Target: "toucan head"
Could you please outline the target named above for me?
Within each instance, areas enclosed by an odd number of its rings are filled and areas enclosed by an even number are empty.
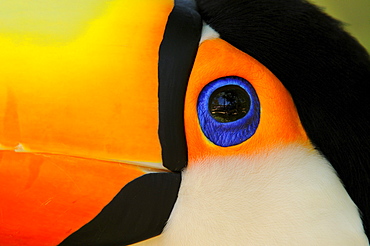
[[[0,88],[0,245],[128,245],[144,241],[141,245],[245,245],[246,241],[253,245],[368,245],[370,164],[370,121],[369,101],[370,59],[364,48],[342,29],[341,23],[325,14],[317,7],[303,0],[216,0],[69,1],[58,2],[18,0],[2,4],[6,12],[0,10],[0,45],[1,49]]]

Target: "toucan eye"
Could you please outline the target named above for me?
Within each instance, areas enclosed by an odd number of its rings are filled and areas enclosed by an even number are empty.
[[[215,144],[224,147],[240,144],[250,138],[255,132],[258,126],[260,117],[260,104],[256,93],[252,85],[246,80],[240,77],[232,76],[219,78],[206,85],[201,92],[198,99],[197,109],[200,125],[203,132],[208,139]]]

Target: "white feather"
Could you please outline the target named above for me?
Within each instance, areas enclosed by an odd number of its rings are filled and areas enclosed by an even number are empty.
[[[208,40],[215,39],[220,37],[219,33],[217,32],[208,25],[209,24],[203,23],[201,38],[199,44],[200,44],[206,40]]]
[[[141,246],[148,245],[175,246],[180,245],[202,246],[212,245],[232,245],[271,246],[276,245],[319,246],[368,246],[369,243],[365,235],[357,208],[346,192],[332,167],[316,150],[294,145],[254,156],[221,157],[205,159],[198,162],[190,164],[188,169],[183,172],[183,178],[178,198],[172,213],[163,233],[158,237],[136,244]]]

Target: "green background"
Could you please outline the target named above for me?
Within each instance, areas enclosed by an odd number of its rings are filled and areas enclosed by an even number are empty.
[[[325,12],[334,17],[340,20],[346,24],[344,28],[360,41],[359,42],[370,51],[370,0],[309,0],[313,3],[319,6],[324,8]]]

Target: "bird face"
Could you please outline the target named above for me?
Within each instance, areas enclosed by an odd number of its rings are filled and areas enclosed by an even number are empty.
[[[270,62],[281,58],[288,64],[297,62],[295,54],[290,56],[282,52],[257,60],[259,47],[264,43],[249,39],[254,46],[249,54],[239,43],[233,43],[212,18],[218,7],[226,8],[225,1],[216,1],[209,7],[202,1],[174,1],[89,1],[56,3],[39,1],[27,9],[27,15],[20,15],[24,3],[20,0],[3,6],[15,12],[1,16],[6,25],[0,28],[1,59],[0,104],[0,216],[0,245],[126,245],[136,243],[143,245],[243,245],[247,241],[254,245],[368,245],[358,210],[341,183],[328,157],[317,150],[327,150],[321,144],[318,148],[313,127],[322,130],[319,119],[306,124],[307,116],[316,115],[311,107],[301,107],[303,101],[294,88],[306,88],[307,79],[297,80],[294,87],[270,70]],[[263,6],[282,8],[286,1],[277,1]],[[321,98],[321,91],[308,92],[311,99]],[[251,9],[246,0],[239,9]],[[76,10],[64,15],[64,8]],[[257,14],[263,24],[263,10]],[[239,23],[233,23],[233,28],[237,30]]]
[[[159,236],[136,245],[217,245],[221,243],[243,244],[248,241],[253,245],[321,245],[344,245],[351,243],[367,246],[368,242],[364,234],[357,210],[328,161],[317,151],[310,141],[302,125],[291,95],[276,76],[257,60],[232,46],[223,40],[211,37],[200,43],[187,89],[185,103],[185,126],[188,149],[188,166],[183,172],[178,197],[163,233]],[[233,117],[237,107],[242,108],[244,97],[249,103]],[[338,231],[342,231],[346,236],[338,236]],[[234,96],[225,97],[228,93]],[[312,218],[318,218],[313,223]]]

